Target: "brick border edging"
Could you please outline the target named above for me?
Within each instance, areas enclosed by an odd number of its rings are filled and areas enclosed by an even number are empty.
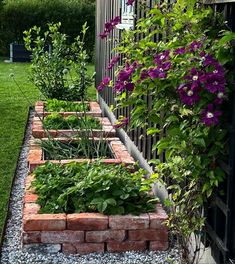
[[[40,206],[36,204],[38,196],[34,194],[34,190],[29,188],[34,177],[29,174],[25,180],[26,189],[24,198],[23,221],[23,228],[22,239],[23,245],[52,244],[57,245],[58,251],[73,254],[86,254],[94,252],[118,252],[131,251],[158,250],[163,251],[168,249],[168,228],[162,223],[167,219],[167,215],[161,205],[157,205],[156,212],[141,214],[140,216],[126,215],[115,215],[107,216],[102,214],[96,213],[64,214],[38,214]]]
[[[86,112],[87,115],[91,115],[97,117],[101,117],[102,113],[102,111],[100,107],[98,102],[92,101],[93,102],[88,102],[90,110]],[[51,114],[53,112],[49,112],[45,111],[45,102],[43,101],[39,101],[35,103],[35,115],[38,116],[46,116]],[[65,117],[66,117],[70,115],[76,115],[80,116],[85,115],[81,112],[60,112],[58,113]],[[78,101],[77,103],[79,103]]]
[[[52,136],[53,137],[73,137],[79,135],[80,131],[82,130],[76,129],[58,129],[60,130],[52,129],[46,130],[43,128],[42,119],[45,117],[41,116],[43,117],[34,116],[32,126],[32,136],[35,138],[43,138],[48,137],[48,135]],[[115,130],[112,126],[108,118],[106,117],[94,117],[98,119],[99,119],[100,123],[103,127],[100,129],[92,129],[88,132],[91,137],[113,137],[117,134]]]
[[[132,165],[135,163],[133,158],[131,157],[123,143],[117,138],[106,138],[106,140],[110,145],[111,149],[113,152],[115,156],[114,158],[104,159],[103,158],[102,162],[107,163],[119,164],[121,163],[125,165]],[[40,165],[45,164],[46,161],[42,159],[43,155],[43,151],[40,145],[38,144],[36,139],[31,138],[29,144],[29,149],[28,158],[27,158],[29,170],[32,172],[36,167]],[[69,163],[73,161],[79,162],[90,161],[87,159],[70,159],[68,160],[60,160],[62,161],[55,160],[51,160],[52,163],[59,163],[64,164]],[[63,140],[65,141],[69,139],[64,138],[57,138],[54,140]],[[44,138],[40,140],[46,140],[48,139]]]

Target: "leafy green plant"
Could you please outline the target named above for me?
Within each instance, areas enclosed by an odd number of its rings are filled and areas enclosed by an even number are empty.
[[[85,49],[84,48],[85,44],[84,43],[85,36],[88,29],[86,22],[83,26],[81,36],[77,36],[72,44],[68,44],[68,36],[59,32],[61,23],[48,25],[48,31],[42,33],[40,27],[35,26],[28,31],[24,32],[25,36],[24,38],[26,49],[32,52],[31,80],[40,91],[45,98],[54,98],[62,100],[84,100],[87,95],[87,90],[93,81],[93,77],[90,77],[87,73],[87,61],[88,57]],[[50,51],[45,51],[45,46],[49,44],[51,45]]]
[[[43,121],[43,127],[46,129],[101,129],[102,127],[99,120],[96,118],[92,116],[86,116],[86,118],[82,116],[80,117],[75,115],[71,115],[65,118],[61,115],[58,113],[52,113],[44,118]]]
[[[85,104],[81,102],[76,103],[74,102],[60,100],[54,99],[48,99],[46,102],[45,109],[46,111],[51,112],[83,112],[89,110],[88,108],[88,104],[86,102]]]
[[[98,212],[106,214],[129,214],[127,213],[138,214],[155,210],[157,200],[153,196],[149,194],[151,189],[152,180],[143,178],[145,172],[141,169],[131,173],[127,168],[122,165],[105,164],[100,162],[91,163],[85,162],[83,163],[71,163],[64,166],[50,163],[39,167],[34,171],[35,178],[32,184],[35,188],[35,192],[39,195],[37,202],[41,207],[40,213],[65,213]]]

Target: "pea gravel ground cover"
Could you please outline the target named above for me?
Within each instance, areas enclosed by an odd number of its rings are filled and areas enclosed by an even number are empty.
[[[120,254],[113,254],[109,253],[101,254],[77,255],[73,256],[60,253],[56,253],[56,247],[48,247],[22,248],[21,242],[22,222],[22,212],[24,188],[24,181],[28,171],[27,166],[28,143],[31,131],[30,130],[30,126],[28,126],[24,143],[18,163],[18,167],[10,202],[10,212],[1,255],[0,264],[34,264],[38,263],[47,264],[146,264],[179,264],[179,253],[176,247],[171,247],[168,251],[162,252],[147,252],[149,253],[128,252]],[[31,112],[31,121],[33,116]]]

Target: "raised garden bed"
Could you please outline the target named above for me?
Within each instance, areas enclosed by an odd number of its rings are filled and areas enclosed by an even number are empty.
[[[46,103],[47,102],[39,101],[35,103],[35,116],[40,116],[40,117],[49,115],[53,112],[60,112],[60,113],[62,116],[67,117],[71,115],[82,116],[84,115],[84,111],[80,112],[76,111],[64,111],[62,108],[62,111],[58,111],[58,108],[54,108],[57,109],[52,111],[47,111],[46,107]],[[87,115],[93,115],[91,116],[101,117],[101,113],[102,113],[100,106],[99,106],[98,102],[87,102],[88,108],[88,109],[86,112]],[[75,102],[73,103],[80,104],[81,104],[81,102]]]
[[[102,158],[102,161],[108,163],[112,163],[117,164],[122,163],[126,165],[134,164],[134,160],[133,159],[128,152],[126,148],[118,138],[106,138],[106,141],[109,147],[112,154],[112,157],[110,157]],[[33,171],[38,165],[45,164],[47,160],[44,159],[44,153],[43,149],[39,143],[39,141],[35,139],[31,139],[29,144],[29,148],[28,163],[30,171]],[[76,159],[70,159],[52,160],[53,163],[61,163],[63,164],[68,163],[72,161],[83,162],[86,160],[90,160],[91,159],[78,158]],[[57,138],[53,140],[57,140],[58,142],[62,142],[64,143],[69,142],[71,141],[65,138]],[[48,140],[47,138],[43,138],[40,140],[44,141]],[[98,141],[97,142],[101,139],[97,138],[93,139]]]
[[[33,137],[37,138],[41,138],[48,137],[48,135],[52,136],[53,137],[72,137],[77,136],[82,133],[85,133],[81,129],[77,128],[61,129],[49,129],[45,130],[42,120],[44,120],[44,119],[43,115],[42,117],[35,116],[33,119],[32,129],[32,133]],[[86,132],[90,135],[88,136],[98,137],[102,137],[100,136],[107,137],[111,137],[115,136],[115,131],[112,126],[108,118],[97,117],[93,117],[98,120],[100,125],[100,129],[94,128],[89,129],[89,124],[86,130]]]
[[[167,250],[168,246],[168,230],[162,223],[167,219],[167,215],[160,205],[157,205],[155,212],[142,214],[138,216],[128,215],[111,215],[109,216],[98,213],[58,214],[39,214],[40,206],[36,203],[38,196],[34,194],[34,190],[30,188],[33,177],[30,173],[25,182],[26,188],[24,200],[23,221],[23,230],[22,239],[23,245],[31,246],[46,244],[54,245],[57,250],[65,253],[76,254],[86,254],[94,252],[114,252],[155,250]]]

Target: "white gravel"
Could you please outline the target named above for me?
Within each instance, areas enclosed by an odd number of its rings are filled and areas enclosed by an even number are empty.
[[[171,247],[168,251],[162,252],[128,252],[120,254],[113,254],[109,253],[101,254],[92,254],[80,256],[81,255],[66,255],[62,253],[48,253],[45,247],[29,248],[27,249],[22,247],[20,240],[22,228],[22,210],[23,204],[24,180],[27,174],[27,162],[28,144],[31,131],[30,124],[32,120],[33,113],[31,111],[29,123],[26,133],[25,139],[18,163],[18,167],[11,196],[9,218],[8,217],[7,227],[2,249],[0,263],[3,264],[34,264],[38,263],[47,264],[119,264],[141,264],[145,263],[150,264],[176,264],[180,263],[179,252],[177,247]]]

